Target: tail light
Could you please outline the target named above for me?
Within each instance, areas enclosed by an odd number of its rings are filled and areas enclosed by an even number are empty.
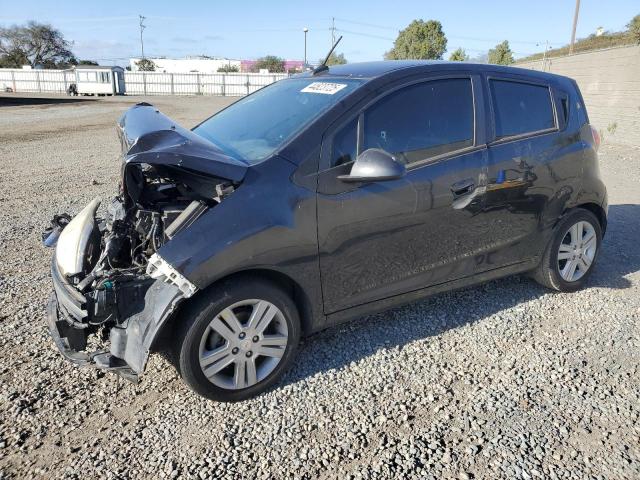
[[[599,149],[601,143],[601,139],[600,135],[594,126],[590,126],[591,130],[593,136],[594,144],[596,151]]]

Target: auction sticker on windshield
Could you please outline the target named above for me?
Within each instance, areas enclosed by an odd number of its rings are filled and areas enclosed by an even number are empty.
[[[347,84],[334,83],[326,82],[313,82],[307,86],[302,89],[301,92],[310,93],[316,93],[333,95],[347,86]]]

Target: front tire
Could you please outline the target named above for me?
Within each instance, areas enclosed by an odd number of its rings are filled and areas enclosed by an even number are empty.
[[[553,236],[538,267],[534,272],[534,279],[542,285],[555,290],[565,292],[573,292],[583,288],[594,267],[600,250],[602,239],[602,228],[596,216],[588,210],[578,208],[567,213],[556,226]]]
[[[300,322],[297,308],[287,293],[270,282],[243,277],[225,281],[193,302],[184,312],[183,324],[174,353],[178,370],[186,384],[197,393],[212,400],[228,402],[244,400],[264,392],[282,376],[293,361],[300,338]]]

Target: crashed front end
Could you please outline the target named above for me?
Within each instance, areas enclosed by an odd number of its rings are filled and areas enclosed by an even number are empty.
[[[169,242],[182,241],[188,249],[190,227],[236,189],[245,173],[242,163],[225,156],[212,144],[177,125],[150,105],[140,104],[129,110],[119,121],[119,134],[123,149],[122,177],[119,194],[100,210],[101,202],[97,197],[72,219],[66,214],[56,216],[43,235],[45,245],[56,248],[50,267],[54,289],[47,308],[48,327],[55,344],[67,359],[81,366],[90,366],[112,371],[134,382],[143,371],[150,352],[162,328],[181,302],[195,294],[199,288],[162,258],[162,247]]]

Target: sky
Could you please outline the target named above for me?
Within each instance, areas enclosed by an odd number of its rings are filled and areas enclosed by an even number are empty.
[[[508,39],[516,58],[544,50],[547,41],[551,48],[569,44],[575,4],[575,0],[538,0],[534,1],[502,0],[469,1],[393,0],[324,0],[320,2],[273,0],[262,1],[130,0],[86,1],[78,0],[36,1],[27,0],[0,0],[0,26],[7,26],[32,20],[53,24],[72,44],[77,58],[96,60],[100,63],[126,65],[130,56],[140,56],[139,13],[146,17],[143,36],[146,57],[161,56],[180,58],[187,55],[219,56],[235,59],[253,59],[266,55],[275,55],[288,59],[304,59],[304,27],[308,28],[307,58],[311,63],[324,57],[330,47],[332,22],[335,17],[336,36],[344,37],[338,49],[350,62],[380,60],[392,46],[398,32],[415,19],[440,20],[448,40],[448,53],[461,46],[473,58],[485,53],[502,40]],[[576,37],[586,37],[600,27],[613,31],[623,30],[631,18],[640,12],[639,0],[582,0]]]

